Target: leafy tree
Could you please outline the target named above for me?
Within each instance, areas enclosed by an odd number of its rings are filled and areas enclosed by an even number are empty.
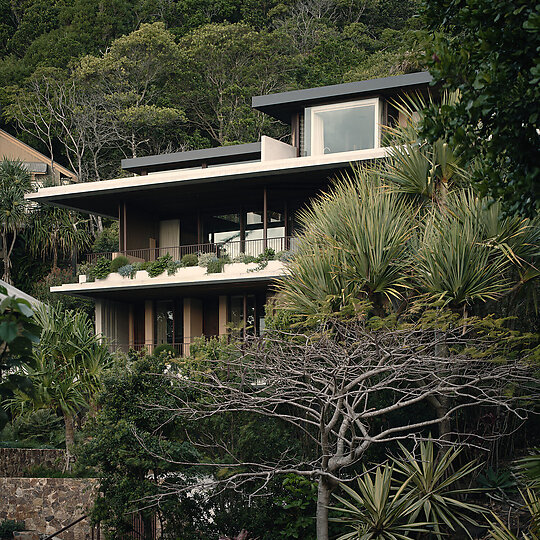
[[[0,293],[6,296],[0,303],[0,406],[8,399],[13,398],[14,392],[20,389],[28,390],[30,383],[28,379],[21,374],[20,369],[22,365],[33,366],[32,348],[33,344],[39,341],[39,327],[34,320],[34,312],[29,303],[23,299],[7,296],[7,291],[5,287],[0,286]],[[3,407],[0,407],[0,429],[3,428],[8,418]]]
[[[36,321],[41,328],[40,343],[34,348],[32,364],[24,365],[22,372],[31,380],[32,386],[30,390],[17,389],[14,396],[8,403],[14,413],[21,414],[47,408],[60,411],[64,419],[66,454],[66,468],[70,469],[75,439],[75,420],[78,414],[95,406],[95,398],[101,386],[101,378],[110,361],[110,353],[99,337],[95,335],[93,325],[86,313],[63,310],[61,306],[40,307],[36,312]]]
[[[178,422],[168,422],[164,412],[147,405],[157,401],[166,407],[171,401],[170,384],[166,378],[159,377],[167,368],[163,360],[148,356],[137,356],[131,353],[124,363],[119,364],[104,377],[102,390],[98,398],[99,409],[94,420],[87,425],[86,432],[90,437],[79,450],[79,459],[83,465],[98,467],[100,474],[100,493],[92,512],[94,519],[99,521],[113,537],[120,537],[131,531],[131,515],[144,506],[147,510],[141,510],[140,514],[147,526],[154,510],[141,502],[144,498],[158,495],[160,483],[174,479],[190,484],[190,470],[170,463],[156,455],[163,451],[174,461],[198,460],[199,456],[185,437]],[[170,498],[165,496],[161,499],[158,509],[161,521],[167,523],[166,536],[169,532],[177,538],[194,538],[197,530],[204,531],[208,520],[203,504],[198,495],[192,497]]]
[[[82,220],[74,213],[62,208],[45,205],[39,207],[32,215],[28,235],[31,252],[52,255],[52,269],[56,270],[58,266],[59,255],[71,256],[79,250],[89,247],[89,235],[86,229],[86,220]]]
[[[432,106],[423,132],[432,140],[443,137],[459,149],[465,160],[476,163],[475,180],[483,192],[502,199],[508,212],[532,216],[540,209],[540,170],[538,166],[540,142],[540,118],[537,105],[540,100],[540,57],[538,51],[538,33],[540,18],[537,4],[526,0],[474,0],[466,2],[455,0],[433,0],[425,3],[424,14],[430,29],[438,33],[430,51],[429,68],[440,88],[459,91],[460,97],[455,103],[442,107]]]
[[[31,175],[20,161],[11,161],[4,157],[0,163],[0,231],[2,243],[3,275],[4,282],[11,283],[11,256],[18,234],[24,227],[28,219],[28,206],[24,198],[25,194],[32,191]]]
[[[284,52],[283,46],[278,36],[264,32],[258,32],[246,25],[239,24],[213,24],[202,27],[185,36],[180,42],[181,52],[180,61],[183,68],[179,82],[180,97],[187,106],[187,116],[193,124],[208,134],[212,142],[220,145],[238,142],[249,142],[258,139],[263,128],[270,121],[252,110],[250,100],[253,95],[275,92],[286,89],[287,76],[290,71],[290,60]]]

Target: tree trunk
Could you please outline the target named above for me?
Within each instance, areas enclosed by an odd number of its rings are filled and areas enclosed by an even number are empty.
[[[331,490],[329,483],[324,477],[320,477],[318,485],[316,520],[316,530],[317,540],[329,540],[328,521],[328,508],[330,500]]]
[[[64,471],[71,471],[71,464],[72,452],[74,444],[74,418],[72,414],[64,413],[65,432],[66,454],[66,461]]]
[[[10,262],[7,243],[7,235],[4,230],[2,234],[2,247],[3,269],[3,276],[2,278],[6,283],[11,284],[10,266]]]
[[[438,397],[440,405],[436,409],[437,418],[441,419],[448,413],[450,406],[450,401],[449,397],[445,395],[442,395]],[[449,416],[440,421],[439,425],[439,438],[446,440],[450,440],[451,426],[451,420]]]

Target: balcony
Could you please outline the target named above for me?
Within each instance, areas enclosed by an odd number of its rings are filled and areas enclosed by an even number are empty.
[[[285,237],[250,239],[213,243],[207,243],[164,247],[135,249],[112,252],[91,253],[86,255],[86,261],[91,264],[102,258],[112,260],[120,255],[126,256],[132,263],[156,261],[159,257],[169,254],[173,261],[181,261],[185,255],[196,254],[194,255],[213,254],[217,259],[225,258],[233,262],[237,259],[251,257],[257,258],[267,250],[273,250],[274,254],[279,254],[285,252],[294,252],[298,241],[297,237]]]

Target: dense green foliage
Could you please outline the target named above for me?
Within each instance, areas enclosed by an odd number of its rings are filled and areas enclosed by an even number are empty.
[[[40,0],[15,6],[7,2],[0,5],[5,21],[2,27],[4,48],[0,53],[0,98],[7,127],[73,169],[82,180],[106,178],[118,173],[119,157],[257,140],[261,133],[282,134],[282,128],[250,108],[251,95],[403,72],[419,69],[412,53],[418,36],[412,18],[417,10],[417,0],[348,0],[265,2],[246,0],[159,3],[143,0],[135,5],[119,2],[98,3],[78,1],[71,5]],[[39,110],[53,111],[37,118]],[[67,113],[70,122],[59,121]]]
[[[483,191],[503,200],[507,211],[533,216],[540,207],[540,117],[538,109],[540,98],[540,13],[538,3],[527,0],[430,0],[424,3],[426,20],[431,29],[438,32],[432,46],[429,68],[436,82],[446,89],[460,91],[460,99],[450,107],[433,107],[425,131],[433,140],[442,136],[457,145],[465,158],[476,163],[475,180]]]
[[[28,390],[31,384],[28,378],[19,371],[20,367],[26,364],[31,366],[36,365],[32,356],[32,345],[39,340],[40,329],[34,320],[34,311],[26,300],[7,296],[0,303],[0,405],[5,400],[13,398],[15,392],[22,389]],[[0,407],[0,429],[3,428],[8,418],[4,409]],[[7,294],[6,287],[0,286],[0,293]]]

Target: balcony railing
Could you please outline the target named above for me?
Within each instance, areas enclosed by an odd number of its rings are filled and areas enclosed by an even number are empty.
[[[153,261],[162,256],[168,254],[175,260],[181,260],[184,255],[191,254],[214,254],[218,257],[228,256],[233,259],[241,255],[250,255],[256,257],[264,252],[265,248],[273,249],[276,253],[284,251],[294,251],[297,240],[295,237],[283,237],[260,239],[238,240],[219,243],[210,243],[164,247],[123,250],[116,252],[107,252],[87,254],[86,258],[87,262],[91,263],[100,258],[104,257],[111,260],[118,255],[123,255],[133,262],[144,262]]]

